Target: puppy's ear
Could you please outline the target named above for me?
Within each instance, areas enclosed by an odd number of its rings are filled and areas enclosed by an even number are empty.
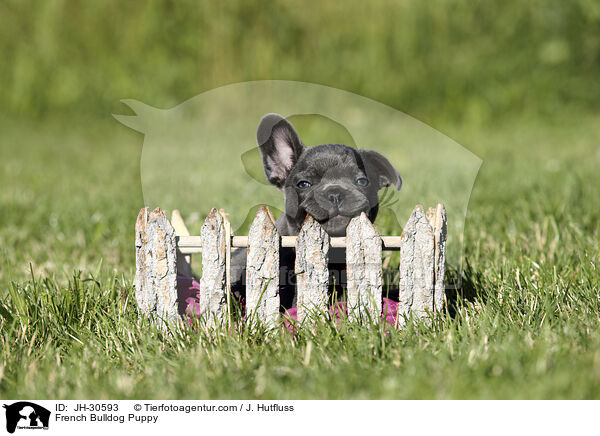
[[[266,176],[268,181],[279,188],[283,187],[290,172],[305,149],[298,135],[291,124],[281,116],[277,114],[267,114],[260,121],[257,131],[257,143],[262,156],[263,164]]]
[[[368,177],[373,181],[378,182],[378,189],[388,186],[393,186],[398,190],[400,190],[402,185],[402,179],[399,173],[392,165],[387,158],[375,151],[371,150],[359,149],[358,152],[361,157],[366,168]]]

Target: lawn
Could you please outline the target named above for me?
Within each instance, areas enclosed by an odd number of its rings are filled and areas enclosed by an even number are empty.
[[[562,118],[517,117],[496,123],[457,124],[450,121],[431,125],[484,159],[468,207],[463,258],[462,286],[451,311],[435,326],[418,325],[399,332],[325,323],[295,336],[223,332],[211,337],[183,328],[166,335],[138,321],[133,288],[134,263],[133,228],[137,212],[143,205],[139,168],[143,137],[110,119],[63,118],[41,122],[0,118],[0,249],[0,398],[159,398],[352,399],[479,398],[600,398],[600,332],[599,326],[600,252],[600,124],[595,113],[586,112]],[[231,196],[225,187],[214,198]],[[209,211],[199,210],[201,218]]]

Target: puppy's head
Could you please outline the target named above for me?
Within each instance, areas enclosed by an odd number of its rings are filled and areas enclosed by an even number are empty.
[[[394,186],[398,191],[403,183],[400,175],[385,157],[373,150],[359,150],[340,144],[327,144],[306,148],[291,124],[278,114],[268,114],[260,121],[257,132],[257,139],[267,180],[285,193],[285,217],[291,230],[297,233],[307,213],[316,219],[331,236],[343,236],[350,220],[362,212],[366,213],[370,220],[374,221],[378,211],[378,190],[386,186]]]

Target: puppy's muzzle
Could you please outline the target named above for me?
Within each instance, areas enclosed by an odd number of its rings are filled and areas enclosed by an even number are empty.
[[[301,207],[318,221],[323,222],[339,216],[352,217],[359,215],[363,211],[368,212],[369,208],[369,202],[362,194],[346,189],[338,185],[330,185],[324,189],[314,193],[314,195],[302,202]]]
[[[324,194],[324,196],[328,199],[331,204],[337,208],[339,208],[345,197],[345,193],[340,187],[336,186],[332,186],[327,188]]]

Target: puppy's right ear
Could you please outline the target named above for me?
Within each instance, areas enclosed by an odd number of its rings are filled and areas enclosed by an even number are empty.
[[[284,185],[286,180],[301,154],[304,152],[305,148],[293,127],[287,120],[280,115],[276,114],[267,114],[260,121],[257,131],[257,143],[262,156],[263,164],[267,180],[272,184],[281,189]]]

